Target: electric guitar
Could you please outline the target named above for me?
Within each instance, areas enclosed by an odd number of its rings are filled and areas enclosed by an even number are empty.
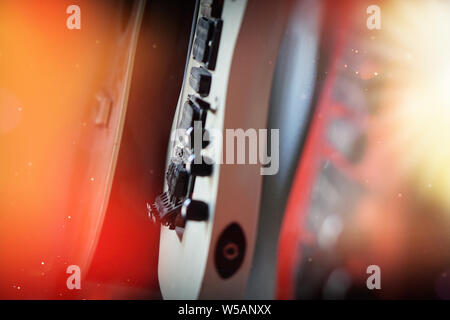
[[[250,270],[255,243],[262,184],[261,166],[253,164],[221,164],[225,146],[222,139],[211,139],[195,145],[195,123],[200,124],[202,134],[207,137],[209,132],[223,133],[228,129],[266,129],[270,94],[275,63],[291,1],[251,0],[198,1],[195,16],[190,49],[183,84],[174,118],[167,159],[166,179],[163,192],[148,208],[150,217],[161,224],[160,246],[158,270],[159,281],[162,294],[165,299],[198,299],[243,298]]]

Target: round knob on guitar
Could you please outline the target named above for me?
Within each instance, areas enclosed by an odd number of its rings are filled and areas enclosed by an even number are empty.
[[[194,149],[195,141],[195,131],[194,127],[191,127],[186,130],[185,134],[182,138],[182,141],[184,145],[192,149]],[[202,129],[200,137],[201,145],[202,148],[206,148],[210,143],[209,138],[210,140],[209,131],[206,129]]]
[[[194,176],[204,177],[209,176],[212,174],[213,167],[211,159],[205,157],[201,157],[201,160],[197,163],[196,159],[194,155],[191,155],[188,160],[186,164],[186,169],[188,173]]]
[[[209,213],[209,208],[208,204],[202,201],[194,200],[190,199],[186,199],[183,204],[182,208],[181,209],[181,215],[184,220],[199,221],[204,221],[208,219]]]

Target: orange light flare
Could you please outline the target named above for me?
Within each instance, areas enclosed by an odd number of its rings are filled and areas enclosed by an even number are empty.
[[[65,11],[72,1],[5,0],[0,2],[0,270],[0,298],[61,298],[60,288],[65,286],[65,268],[71,264],[87,264],[92,255],[102,222],[100,212],[106,197],[114,132],[117,128],[99,129],[93,121],[98,105],[95,94],[103,89],[113,80],[121,78],[121,73],[115,74],[110,70],[121,69],[115,63],[115,54],[124,48],[116,47],[124,38],[120,17],[120,1],[75,1],[81,9],[81,30],[70,30],[65,26],[68,15]]]
[[[357,210],[359,218],[352,222],[352,229],[358,233],[367,245],[364,264],[368,261],[382,266],[383,274],[391,286],[390,292],[384,291],[387,296],[396,297],[411,279],[433,277],[444,271],[450,258],[447,248],[450,238],[448,230],[450,222],[450,142],[450,62],[448,58],[450,51],[450,4],[443,1],[387,1],[381,6],[382,26],[371,46],[371,50],[376,53],[383,63],[380,69],[369,64],[366,69],[361,70],[360,75],[363,80],[379,78],[380,82],[377,86],[368,89],[368,94],[376,100],[376,107],[368,123],[367,153],[358,171],[363,180],[367,180],[371,193],[363,198]],[[344,246],[355,249],[357,238],[349,234]],[[362,281],[367,275],[360,273]],[[354,270],[361,270],[362,266],[357,266]]]

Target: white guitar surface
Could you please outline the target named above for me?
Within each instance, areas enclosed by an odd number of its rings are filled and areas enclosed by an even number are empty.
[[[184,228],[161,226],[161,232],[158,273],[161,291],[164,299],[212,299],[229,298],[238,299],[243,297],[252,262],[262,184],[261,166],[253,164],[221,164],[223,155],[222,139],[214,139],[201,151],[201,155],[213,159],[212,173],[195,177],[191,191],[186,198],[204,203],[208,213],[205,219],[185,220]],[[209,68],[207,63],[194,59],[195,44],[191,51],[173,125],[168,154],[168,165],[180,143],[175,134],[185,102],[196,97],[211,105],[206,112],[205,130],[219,130],[224,133],[226,129],[266,129],[270,93],[275,61],[284,29],[289,2],[250,0],[224,0],[220,17],[205,17],[200,9],[197,19],[221,20],[222,24],[215,67]],[[211,74],[210,93],[200,95],[189,83],[190,71],[198,66]],[[215,1],[202,1],[200,8],[206,4]],[[169,187],[166,181],[164,191],[168,191]]]

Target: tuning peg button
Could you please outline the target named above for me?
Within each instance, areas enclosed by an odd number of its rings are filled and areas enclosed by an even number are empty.
[[[201,156],[201,161],[198,162],[200,163],[196,163],[195,159],[196,159],[194,155],[191,155],[188,160],[186,164],[186,169],[188,174],[190,174],[194,176],[206,177],[211,175],[213,170],[212,160],[206,157]]]
[[[195,131],[194,127],[189,127],[186,131],[184,136],[183,137],[182,143],[187,147],[191,149],[195,149]],[[210,139],[209,131],[206,129],[202,129],[200,139],[201,137],[201,146],[202,148],[206,148],[210,143],[209,139]]]
[[[181,215],[184,220],[199,221],[204,221],[208,219],[209,215],[209,208],[208,204],[202,201],[194,200],[190,199],[186,199],[183,204],[182,208],[181,209]]]

